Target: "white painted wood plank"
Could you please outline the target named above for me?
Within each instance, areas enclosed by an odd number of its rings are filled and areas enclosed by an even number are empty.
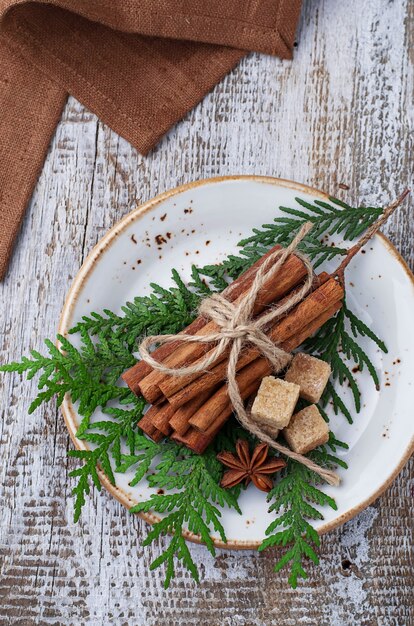
[[[325,189],[352,202],[385,203],[406,185],[412,185],[414,4],[408,0],[386,3],[381,0],[306,0],[293,64],[252,53],[145,158],[72,99],[67,104],[26,218],[7,280],[1,286],[0,348],[2,361],[17,358],[30,348],[40,348],[43,336],[53,337],[64,296],[85,255],[110,226],[137,204],[164,190],[197,178],[238,173],[260,173],[290,178]],[[221,551],[214,561],[201,546],[190,547],[203,575],[198,588],[182,570],[168,593],[162,590],[162,572],[149,573],[148,565],[160,550],[138,546],[147,529],[105,493],[93,495],[78,526],[72,524],[71,480],[67,476],[66,449],[70,446],[60,413],[52,406],[28,416],[26,410],[36,386],[17,377],[1,377],[0,480],[3,505],[0,510],[0,622],[16,624],[131,624],[155,626],[204,624],[226,626],[321,624],[340,626],[374,624],[403,626],[412,622],[413,590],[413,462],[376,504],[341,529],[322,538],[321,567],[312,569],[310,580],[295,591],[287,587],[284,574],[273,574],[274,555]],[[406,207],[393,218],[387,232],[413,268],[414,258],[414,229]],[[350,185],[349,193],[338,189],[339,182]],[[340,566],[344,558],[352,563],[347,570]]]

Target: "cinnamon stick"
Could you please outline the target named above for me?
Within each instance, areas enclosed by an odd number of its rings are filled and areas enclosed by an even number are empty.
[[[169,423],[175,412],[174,407],[167,402],[160,406],[154,406],[150,407],[145,416],[153,425],[157,429],[166,436],[170,435],[172,429]]]
[[[169,423],[170,428],[175,431],[178,435],[183,436],[190,427],[189,420],[198,408],[200,408],[208,399],[211,395],[211,390],[209,389],[204,393],[197,396],[191,403],[182,405],[178,409],[167,402],[172,411]]]
[[[263,263],[267,257],[275,251],[281,248],[281,245],[276,245],[260,258],[249,268],[223,290],[222,294],[232,303],[241,293],[245,293],[248,288],[250,288],[257,270]],[[136,394],[140,394],[139,385],[140,381],[152,372],[153,368],[144,361],[140,360],[123,374],[122,377],[132,391]],[[183,344],[178,341],[162,345],[151,354],[157,361],[162,362]],[[200,316],[182,331],[184,334],[195,335],[201,328],[207,324],[208,320]]]
[[[298,257],[291,255],[281,267],[277,281],[271,280],[266,281],[258,294],[253,311],[253,315],[259,314],[271,303],[280,299],[300,283],[306,275],[306,269],[303,263]],[[170,356],[163,360],[163,364],[169,367],[178,368],[193,362],[211,349],[213,345],[201,343],[192,343],[190,344],[181,344]],[[161,372],[153,371],[139,383],[140,390],[145,399],[152,404],[158,401],[163,395],[159,386],[169,376]],[[194,334],[198,336],[205,336],[216,332],[220,329],[215,322],[210,321]],[[236,304],[250,288],[250,284],[243,293],[236,298]]]
[[[142,431],[149,437],[154,441],[158,443],[160,441],[166,436],[153,425],[152,421],[147,417],[146,413],[141,419],[138,424]]]
[[[137,395],[140,393],[139,384],[143,378],[148,375],[153,371],[152,367],[144,361],[140,360],[133,366],[124,372],[121,377],[126,383],[133,393]],[[168,356],[180,345],[178,341],[168,344],[164,344],[155,350],[152,355],[156,360],[160,362]],[[197,317],[183,332],[190,335],[195,335],[208,321],[201,317]]]
[[[192,450],[198,454],[202,454],[211,442],[213,438],[202,433],[191,427],[186,433],[186,434],[182,436],[177,433],[173,433],[171,439],[176,442],[184,445]]]
[[[321,315],[330,305],[343,297],[343,289],[335,279],[330,278],[312,292],[284,318],[278,321],[267,333],[270,339],[283,348],[283,344],[291,337],[295,336],[305,324]],[[219,363],[208,372],[197,378],[171,395],[167,395],[169,403],[178,408],[181,404],[187,403],[198,395],[213,387],[219,382],[225,379],[227,368],[227,361],[220,359]],[[237,372],[259,357],[260,353],[254,346],[243,351],[236,366]],[[174,377],[169,377],[168,382],[163,383],[162,390],[167,394],[178,387]],[[188,377],[182,377],[184,384]]]
[[[208,401],[199,409],[195,413],[188,422],[195,427],[204,433],[211,427],[221,414],[225,422],[224,414],[228,417],[232,412],[232,406],[228,394],[227,385],[222,385],[216,393],[212,395]],[[246,399],[259,388],[261,379],[272,372],[272,365],[264,358],[258,358],[240,371],[236,378],[242,399]],[[306,339],[319,329],[342,305],[341,301],[337,299],[333,302],[317,317],[310,322],[299,329],[296,335],[291,337],[283,346],[286,351],[290,351],[297,348]]]

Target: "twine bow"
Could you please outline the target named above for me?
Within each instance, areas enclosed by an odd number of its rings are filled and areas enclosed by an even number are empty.
[[[275,373],[279,372],[290,362],[292,355],[281,349],[265,334],[264,329],[272,322],[290,310],[304,298],[310,290],[313,282],[313,270],[309,260],[297,251],[297,246],[313,226],[309,222],[304,224],[288,247],[277,250],[267,257],[257,272],[251,287],[244,297],[237,303],[231,303],[220,294],[213,294],[202,301],[199,308],[199,314],[214,321],[219,328],[218,332],[203,336],[180,334],[158,335],[148,337],[142,341],[139,350],[142,359],[156,370],[168,375],[183,376],[208,370],[223,353],[230,348],[227,370],[228,394],[238,420],[244,428],[274,449],[288,457],[299,462],[318,474],[330,484],[339,485],[339,477],[333,472],[321,467],[309,459],[276,442],[253,421],[244,405],[236,379],[237,365],[240,353],[245,343],[253,344],[270,362]],[[252,318],[257,295],[267,281],[277,278],[277,274],[286,260],[293,252],[302,259],[307,271],[307,277],[303,285],[278,305],[256,319]],[[217,345],[195,364],[179,368],[170,368],[157,361],[150,355],[149,348],[154,344],[162,344],[177,340],[187,343],[216,343]]]

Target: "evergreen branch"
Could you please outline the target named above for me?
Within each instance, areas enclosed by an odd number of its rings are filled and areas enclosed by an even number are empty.
[[[89,423],[87,428],[81,424],[76,434],[77,438],[92,444],[92,450],[68,450],[68,455],[85,461],[84,465],[70,472],[68,476],[80,478],[72,492],[75,497],[74,512],[74,522],[78,521],[82,508],[85,503],[85,495],[89,494],[91,481],[100,491],[101,487],[98,475],[98,469],[102,470],[109,480],[111,484],[115,484],[114,471],[117,471],[116,465],[120,465],[121,457],[121,446],[123,440],[131,441],[131,433],[133,434],[134,448],[130,453],[134,454],[136,445],[146,446],[150,444],[145,437],[134,432],[138,427],[138,423],[142,416],[145,405],[143,398],[131,397],[131,409],[105,408],[105,413],[111,416],[111,419]]]
[[[166,589],[174,575],[174,558],[182,562],[198,582],[198,573],[194,562],[182,536],[185,527],[192,533],[199,535],[211,554],[215,556],[215,549],[211,534],[212,530],[218,533],[222,541],[227,541],[220,519],[221,514],[216,505],[233,507],[240,513],[237,500],[231,492],[220,487],[218,481],[221,471],[221,464],[216,460],[214,451],[210,449],[200,456],[183,447],[167,443],[162,447],[161,456],[167,455],[167,463],[162,459],[149,478],[149,482],[152,487],[171,490],[173,492],[166,495],[154,494],[146,501],[138,503],[129,510],[133,513],[154,511],[165,516],[159,521],[155,523],[143,544],[148,545],[164,535],[172,535],[165,552],[151,564],[151,570],[167,562],[165,585]]]
[[[320,544],[319,536],[308,520],[323,520],[323,515],[314,505],[321,507],[328,506],[335,510],[337,509],[335,501],[317,487],[321,481],[320,477],[304,466],[292,460],[288,460],[287,466],[284,470],[280,479],[268,495],[268,499],[271,503],[269,511],[275,513],[276,517],[266,530],[267,538],[262,541],[259,551],[275,546],[288,547],[276,564],[274,570],[278,572],[286,566],[290,566],[289,584],[295,589],[299,578],[306,579],[305,560],[309,559],[315,564],[319,564],[319,559],[315,550]],[[345,443],[340,442],[331,434],[329,443],[312,452],[309,456],[320,465],[330,467],[337,465],[346,466],[343,461],[330,452],[334,453],[337,447],[347,447]]]
[[[353,394],[355,409],[358,414],[361,407],[360,392],[356,378],[354,374],[355,369],[361,371],[366,367],[377,389],[379,388],[379,379],[374,365],[367,354],[355,340],[359,337],[366,337],[373,341],[382,351],[387,352],[385,344],[355,314],[351,312],[344,301],[342,308],[336,315],[325,323],[314,336],[304,342],[304,349],[329,363],[332,369],[332,381],[338,380],[341,385],[346,381],[349,385]],[[323,395],[322,406],[324,407],[331,401],[336,414],[339,412],[343,413],[347,420],[352,423],[352,415],[336,391],[331,381],[327,386]],[[340,350],[347,359],[357,365],[352,370],[341,355]],[[347,331],[349,326],[352,334]]]

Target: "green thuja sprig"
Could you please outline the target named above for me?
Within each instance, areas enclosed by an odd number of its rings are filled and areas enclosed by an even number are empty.
[[[45,343],[48,352],[45,356],[35,350],[31,350],[31,358],[25,357],[19,362],[2,365],[0,371],[9,372],[26,373],[28,380],[32,379],[36,374],[40,374],[38,385],[39,392],[28,408],[30,414],[43,403],[55,397],[59,407],[66,393],[70,393],[73,402],[79,402],[78,413],[86,418],[90,417],[98,406],[104,406],[111,400],[122,400],[132,395],[130,391],[115,384],[123,371],[134,364],[135,358],[125,347],[123,341],[114,337],[108,340],[98,334],[97,343],[92,342],[90,337],[82,328],[81,335],[82,348],[78,349],[62,335],[57,336],[60,349],[51,341],[46,338]]]
[[[268,495],[268,499],[271,503],[268,512],[274,512],[276,517],[266,530],[266,537],[259,548],[259,552],[274,546],[286,548],[284,553],[277,562],[274,569],[278,572],[285,567],[290,567],[290,574],[288,580],[292,587],[296,588],[299,578],[308,578],[304,567],[307,559],[316,565],[320,562],[316,550],[320,544],[319,535],[309,521],[323,521],[323,514],[317,507],[328,506],[337,511],[335,500],[319,489],[321,478],[309,469],[293,460],[289,460],[280,479]],[[346,444],[337,440],[331,432],[329,443],[325,446],[321,446],[309,455],[319,465],[332,468],[338,465],[346,468],[346,463],[335,455],[337,447],[348,448]]]
[[[198,572],[182,534],[185,527],[191,533],[200,536],[210,553],[215,556],[215,546],[210,534],[217,532],[222,542],[226,541],[224,529],[220,521],[221,513],[217,505],[221,507],[225,505],[234,508],[241,514],[235,495],[230,491],[220,487],[219,482],[222,470],[221,464],[217,461],[214,450],[210,448],[202,455],[198,455],[183,447],[165,442],[160,461],[148,479],[150,486],[170,492],[166,495],[154,494],[146,501],[140,503],[129,509],[133,513],[154,511],[164,516],[156,522],[144,541],[144,545],[148,545],[164,535],[171,535],[168,547],[150,566],[152,570],[166,562],[166,577],[164,585],[166,589],[174,575],[174,558],[182,561],[197,581],[199,580]]]
[[[172,273],[173,286],[168,289],[163,288],[157,284],[151,282],[152,293],[148,296],[135,298],[121,307],[122,315],[118,315],[107,309],[100,313],[93,312],[89,315],[84,317],[68,333],[73,334],[82,332],[110,339],[114,338],[119,339],[129,347],[136,347],[137,339],[144,335],[177,333],[194,319],[201,296],[205,287],[204,283],[200,280],[203,287],[196,290],[190,290],[183,281],[177,271],[173,268]]]
[[[355,375],[347,363],[352,362],[362,372],[366,367],[377,389],[379,386],[379,379],[375,367],[366,353],[357,342],[358,337],[367,337],[377,345],[383,352],[387,353],[387,348],[383,341],[357,317],[352,313],[344,302],[342,307],[335,317],[327,321],[318,332],[304,343],[304,349],[329,363],[332,369],[332,380],[328,383],[323,396],[322,403],[324,407],[331,401],[336,415],[340,411],[351,424],[353,420],[349,409],[336,391],[332,381],[338,380],[342,386],[347,381],[352,392],[356,412],[359,413],[361,408],[361,393]],[[343,358],[345,356],[348,362]]]
[[[70,476],[79,478],[78,482],[72,492],[75,497],[74,508],[74,522],[78,521],[82,508],[85,503],[85,496],[90,493],[90,483],[94,484],[100,492],[101,486],[97,469],[101,469],[112,485],[116,484],[114,474],[122,464],[122,449],[123,441],[127,444],[131,455],[135,454],[136,446],[141,449],[149,448],[154,451],[154,457],[158,452],[158,446],[136,431],[146,403],[142,398],[137,398],[130,393],[127,399],[130,408],[123,409],[107,407],[104,411],[109,418],[89,423],[83,419],[76,433],[78,439],[88,442],[92,446],[92,450],[68,450],[68,456],[83,460],[84,464],[80,467],[70,472]]]
[[[313,228],[299,245],[300,249],[313,259],[315,268],[325,261],[346,253],[345,249],[327,245],[323,237],[341,234],[344,240],[351,240],[358,237],[379,218],[382,212],[382,208],[366,207],[353,207],[337,199],[330,197],[329,202],[318,200],[311,203],[295,197],[296,202],[305,210],[280,206],[280,210],[287,215],[275,218],[271,224],[264,224],[261,229],[253,229],[253,235],[241,241],[240,246],[261,246],[268,247],[278,244],[285,246],[292,240],[292,234],[297,232],[304,223],[309,221],[313,223]]]

